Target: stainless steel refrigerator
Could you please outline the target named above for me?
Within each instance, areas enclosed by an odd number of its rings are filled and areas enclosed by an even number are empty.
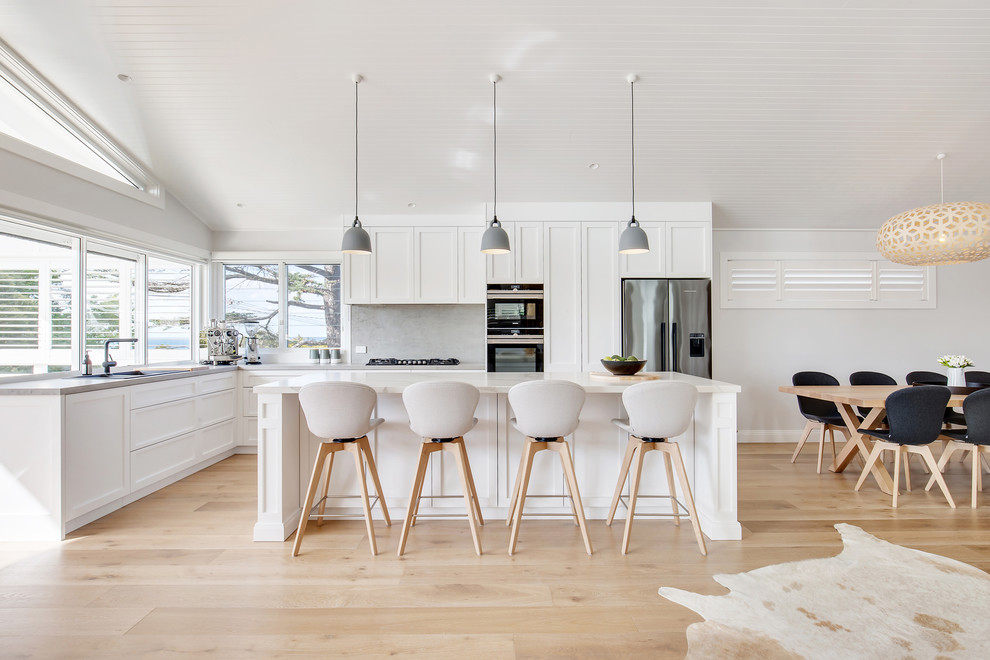
[[[712,376],[710,302],[711,283],[709,279],[624,279],[622,283],[622,347],[624,356],[634,355],[647,361],[644,371],[673,371],[708,378]]]

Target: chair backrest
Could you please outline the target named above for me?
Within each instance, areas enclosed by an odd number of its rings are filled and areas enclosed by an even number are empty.
[[[797,399],[800,412],[807,417],[839,417],[839,413],[834,403],[811,398],[798,396]],[[810,371],[796,372],[792,377],[792,385],[797,386],[839,386],[839,381],[829,374],[822,372]]]
[[[907,374],[905,378],[906,384],[911,385],[918,383],[941,385],[947,385],[947,376],[938,372],[926,371],[912,371]]]
[[[985,389],[970,394],[964,399],[963,408],[966,424],[966,438],[971,442],[983,445],[990,445],[990,389]]]
[[[973,370],[964,372],[965,380],[967,386],[976,385],[990,385],[990,372]]]
[[[911,445],[924,445],[935,441],[941,433],[943,418],[951,393],[947,387],[931,385],[922,385],[898,390],[887,396],[885,404],[887,421],[890,429],[890,441],[898,444]]]
[[[897,385],[896,380],[890,376],[881,372],[867,371],[859,371],[852,373],[849,377],[850,385],[856,386],[863,385]],[[858,407],[859,414],[865,417],[871,410],[869,407]]]
[[[694,386],[687,383],[671,381],[649,381],[630,386],[622,394],[622,401],[629,418],[629,426],[636,436],[647,438],[671,438],[682,434],[689,426],[698,396],[697,390]]]
[[[364,384],[347,382],[317,382],[304,385],[299,391],[298,397],[310,430],[316,436],[328,439],[341,439],[358,438],[367,434],[370,429],[370,418],[377,401],[377,394],[374,389]]]
[[[516,427],[527,436],[537,438],[555,438],[570,435],[578,426],[580,412],[583,406],[586,396],[584,388],[574,382],[559,380],[543,380],[519,383],[509,389],[508,396],[509,403],[516,418]]]
[[[474,413],[480,399],[480,392],[476,387],[468,383],[449,381],[426,381],[407,386],[402,393],[402,399],[408,415],[410,428],[419,436],[432,439],[443,439],[463,436],[476,424]]]
[[[892,377],[884,373],[871,371],[858,371],[850,374],[849,378],[850,384],[854,386],[867,385],[897,385],[896,380]]]

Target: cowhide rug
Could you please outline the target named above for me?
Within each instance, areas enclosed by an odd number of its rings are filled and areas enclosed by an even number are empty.
[[[713,576],[716,581],[732,591],[724,596],[707,596],[668,587],[659,588],[660,595],[699,613],[707,620],[687,627],[690,660],[758,658],[764,660],[811,658],[929,659],[933,658],[990,659],[990,575],[964,563],[885,542],[850,524],[836,524],[845,546],[839,556],[773,565],[740,574]]]

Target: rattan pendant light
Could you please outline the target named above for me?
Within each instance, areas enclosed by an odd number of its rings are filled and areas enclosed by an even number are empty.
[[[493,85],[493,217],[482,237],[481,246],[481,252],[488,254],[505,254],[510,252],[510,247],[508,235],[501,225],[497,217],[497,98],[496,91],[497,83],[502,79],[499,75],[493,74],[489,77]]]
[[[344,234],[342,241],[341,252],[351,254],[372,254],[371,240],[367,231],[363,228],[358,216],[358,86],[364,78],[357,73],[353,78],[355,85],[355,128],[354,132],[355,142],[355,176],[354,180],[355,184],[354,196],[355,202],[355,217],[352,225]]]
[[[630,74],[627,78],[630,85],[631,103],[631,190],[632,212],[630,220],[620,236],[619,243],[619,254],[639,254],[649,252],[649,242],[646,234],[635,217],[635,117],[634,86],[639,77],[634,74]]]
[[[944,203],[944,189],[943,166],[945,154],[938,154],[940,173],[941,203],[909,210],[886,221],[877,234],[877,249],[886,258],[895,263],[911,265],[947,265],[977,261],[990,257],[990,204],[978,202],[964,202]]]

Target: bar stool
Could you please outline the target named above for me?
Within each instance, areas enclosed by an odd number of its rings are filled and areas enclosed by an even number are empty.
[[[629,417],[628,421],[616,419],[612,422],[629,433],[629,440],[606,524],[611,526],[618,504],[622,499],[621,492],[633,462],[637,464],[631,476],[629,501],[622,546],[622,555],[627,554],[645,454],[650,451],[660,451],[664,458],[670,496],[642,496],[670,498],[673,514],[643,514],[654,516],[673,517],[676,525],[680,524],[679,506],[689,515],[701,554],[707,553],[685,468],[678,444],[668,440],[683,433],[689,427],[697,398],[697,389],[688,383],[655,381],[640,383],[629,387],[622,393],[622,400]],[[684,498],[683,504],[677,499],[672,466],[679,479]]]
[[[477,423],[478,419],[473,416],[480,399],[480,391],[466,382],[436,382],[422,382],[407,386],[403,391],[402,398],[409,417],[410,428],[423,438],[418,465],[397,551],[398,557],[403,555],[409,531],[417,517],[422,490],[431,454],[440,450],[453,454],[458,468],[476,553],[480,556],[482,552],[479,529],[484,522],[463,438]]]
[[[516,545],[528,487],[533,460],[536,453],[542,450],[551,450],[558,454],[565,477],[573,514],[580,528],[588,555],[592,554],[592,549],[569,446],[564,437],[573,433],[578,426],[580,413],[586,397],[584,389],[575,383],[558,380],[545,380],[520,383],[510,388],[508,399],[515,416],[510,422],[526,437],[506,524],[512,523],[508,554],[513,555]],[[551,497],[543,494],[529,497]]]
[[[322,472],[326,465],[326,478],[317,516],[318,524],[322,526],[334,458],[338,451],[348,451],[354,458],[372,555],[378,554],[371,512],[374,503],[370,502],[365,474],[364,459],[367,459],[368,469],[376,489],[375,501],[379,502],[387,527],[391,523],[367,433],[385,420],[370,417],[377,402],[377,394],[373,388],[359,383],[339,382],[316,382],[300,387],[298,397],[310,431],[323,440],[316,458],[293,547],[292,556],[298,555]]]

